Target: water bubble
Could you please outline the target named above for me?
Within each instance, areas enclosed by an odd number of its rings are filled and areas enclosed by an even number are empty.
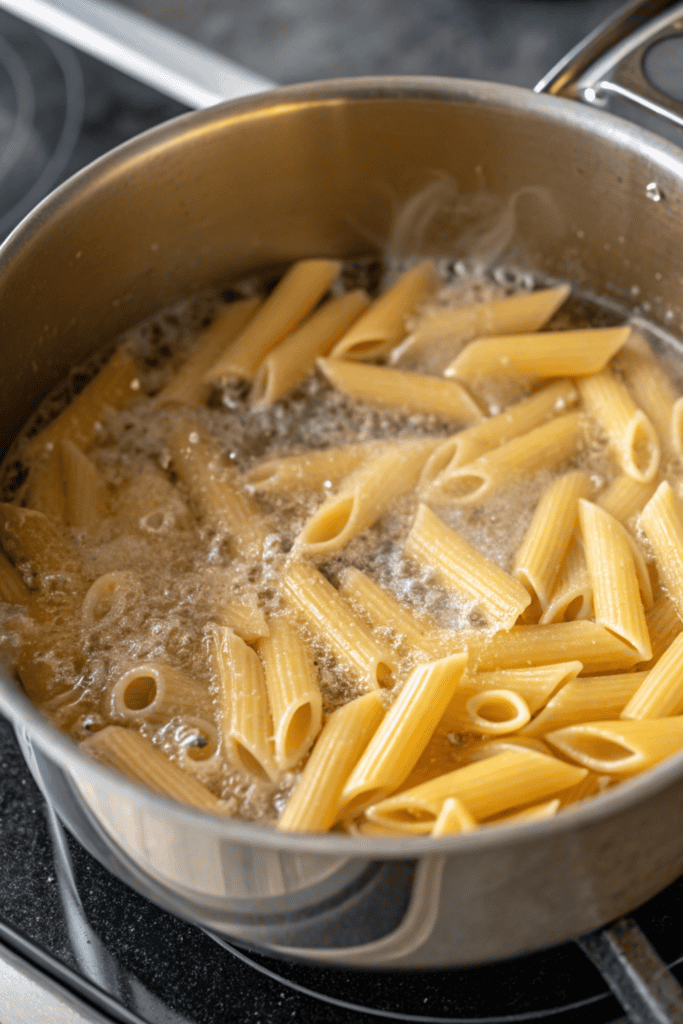
[[[657,183],[655,182],[649,182],[645,188],[646,196],[654,202],[659,202],[663,199],[663,195]]]

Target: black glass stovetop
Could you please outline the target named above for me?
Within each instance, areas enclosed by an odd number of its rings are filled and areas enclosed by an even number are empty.
[[[0,718],[0,946],[17,954],[41,976],[52,979],[107,1019],[152,1024],[290,1024],[361,1024],[370,1020],[441,1022],[554,1022],[558,1024],[611,1024],[624,1019],[624,1010],[579,945],[572,943],[494,966],[435,973],[366,973],[291,964],[235,947],[165,913],[115,879],[71,839],[37,789],[23,761],[11,725]],[[180,105],[0,12],[0,237],[5,236],[43,195],[81,166],[139,132],[184,110]],[[683,975],[683,879],[632,915],[674,977]],[[574,0],[584,19],[592,0]],[[3,997],[0,989],[0,1021],[4,1021]],[[540,19],[547,3],[537,0]]]

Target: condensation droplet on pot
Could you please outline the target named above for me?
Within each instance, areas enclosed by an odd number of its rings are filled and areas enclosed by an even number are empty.
[[[578,229],[580,230],[577,230],[576,234],[579,239],[583,239],[585,237],[585,233],[583,229]]]
[[[618,243],[623,245],[625,242],[625,237],[620,235],[619,237],[618,235],[617,241]]]
[[[647,184],[645,191],[648,198],[654,202],[659,202],[663,199],[663,195],[657,183],[655,182],[651,182]]]
[[[665,311],[665,319],[668,321],[672,321],[674,318],[674,314],[673,310],[669,309]]]
[[[199,433],[192,431],[188,437],[188,441],[192,444],[199,444]]]
[[[660,281],[662,280],[662,273],[658,271],[655,274],[655,280],[659,282]]]
[[[640,287],[636,285],[634,285],[630,288],[630,292],[631,296],[636,297],[640,294]]]

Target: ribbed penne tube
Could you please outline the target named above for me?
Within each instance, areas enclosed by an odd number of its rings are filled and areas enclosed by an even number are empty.
[[[653,479],[659,466],[661,447],[655,428],[642,409],[638,408],[625,385],[609,369],[577,381],[579,392],[586,408],[607,434],[612,452],[623,471],[639,482],[645,483]]]
[[[562,286],[557,288],[542,289],[526,294],[515,295],[458,309],[447,309],[425,318],[411,334],[405,345],[405,350],[421,349],[438,340],[451,338],[457,342],[479,336],[505,333],[512,334],[536,331],[543,327],[570,295],[570,287]]]
[[[659,575],[679,615],[683,617],[683,521],[676,497],[669,483],[665,480],[659,486],[641,514],[639,522],[651,545]]]
[[[581,499],[579,503],[579,515],[589,574],[592,586],[595,621],[620,637],[640,655],[640,661],[651,658],[651,648],[635,564],[629,540],[624,527],[615,519],[597,505]]]
[[[338,483],[365,461],[383,448],[384,442],[374,441],[305,452],[300,454],[267,460],[256,465],[240,478],[247,492],[264,492],[285,493],[302,489],[312,491],[323,486],[333,486]]]
[[[123,349],[118,349],[97,375],[70,403],[60,415],[27,441],[25,449],[26,454],[34,457],[41,452],[49,451],[51,446],[57,446],[62,439],[69,439],[83,450],[94,443],[102,426],[101,419],[106,407],[119,409],[139,393],[138,369],[133,361]]]
[[[660,718],[680,714],[683,710],[683,634],[679,634],[668,649],[662,654],[657,663],[648,673],[619,716],[625,719],[647,719]]]
[[[341,271],[341,265],[338,261],[322,259],[300,260],[291,266],[247,326],[225,349],[220,357],[204,374],[203,381],[208,384],[223,384],[231,380],[251,380],[262,359],[279,343],[299,325],[304,318],[317,304]]]
[[[4,553],[0,550],[0,599],[3,603],[26,606],[29,602],[29,592],[20,574]]]
[[[333,348],[332,355],[336,358],[369,361],[385,355],[406,336],[406,321],[435,290],[438,284],[438,276],[431,261],[425,261],[403,274],[385,293],[381,295]]]
[[[661,441],[663,454],[668,458],[681,458],[683,454],[683,399],[672,381],[650,351],[645,341],[641,337],[636,339],[642,343],[636,347],[627,346],[619,355],[616,365],[622,375],[638,406],[642,408],[653,424]]]
[[[167,724],[174,717],[192,712],[197,713],[210,705],[210,697],[207,687],[196,682],[186,674],[168,664],[150,661],[137,664],[120,674],[109,686],[105,698],[107,716],[115,720],[139,724],[143,722],[159,725]]]
[[[361,819],[360,821],[348,821],[344,823],[344,831],[349,834],[358,837],[389,839],[404,839],[406,834],[402,831],[381,826],[375,824]]]
[[[182,770],[135,730],[124,727],[110,725],[84,740],[80,747],[103,763],[118,770],[130,778],[144,785],[159,794],[203,810],[221,814],[226,812],[226,806],[193,776]]]
[[[451,703],[444,714],[441,725],[445,728],[455,730],[462,717],[463,710],[471,698],[483,692],[494,691],[513,691],[523,699],[530,714],[534,714],[547,703],[556,692],[576,678],[583,667],[580,661],[569,662],[512,669],[508,669],[464,675],[459,683]]]
[[[255,591],[241,586],[238,594],[235,593],[234,574],[228,569],[212,566],[204,568],[202,582],[202,589],[209,611],[209,618],[221,625],[227,626],[248,644],[269,635],[269,627]]]
[[[173,728],[174,738],[178,746],[176,755],[177,761],[184,771],[193,773],[205,779],[218,775],[225,766],[221,753],[220,736],[216,725],[210,718],[208,714],[202,717],[191,714],[183,714]]]
[[[354,567],[344,569],[340,577],[339,592],[350,604],[354,606],[373,628],[389,628],[404,637],[408,645],[429,655],[433,655],[435,647],[432,634],[436,627],[433,621],[425,619],[420,621],[403,605],[361,571]]]
[[[384,716],[384,709],[379,693],[372,692],[349,702],[332,713],[325,724],[304,767],[299,780],[277,824],[277,829],[285,831],[328,831],[337,819],[339,802],[345,782]]]
[[[128,570],[116,570],[100,576],[92,583],[85,594],[81,608],[81,615],[85,624],[91,626],[107,621],[112,624],[118,622],[129,604],[139,601],[143,594],[142,583],[135,572]]]
[[[516,552],[513,564],[512,575],[522,583],[543,612],[547,609],[552,591],[578,521],[578,503],[580,498],[587,498],[590,493],[590,479],[586,473],[576,471],[562,476],[552,482],[542,495],[520,547]]]
[[[589,771],[585,778],[575,786],[563,792],[559,798],[561,808],[597,795],[602,792],[601,781],[607,779],[607,776],[600,776],[593,772]]]
[[[662,594],[646,612],[646,620],[652,648],[652,658],[640,667],[644,669],[656,664],[659,659],[683,630],[683,624],[674,604],[666,594]]]
[[[509,377],[544,378],[593,374],[603,369],[620,348],[624,345],[631,333],[631,327],[601,328],[523,334],[490,336],[471,342],[445,370],[445,376],[466,379],[495,374],[503,374]]]
[[[157,401],[160,406],[165,406],[175,403],[192,406],[205,404],[211,393],[211,386],[204,381],[204,376],[216,363],[224,351],[243,332],[262,304],[260,298],[251,297],[234,300],[218,312],[213,322],[199,334],[191,354],[176,373],[157,395]]]
[[[388,646],[379,642],[340,594],[314,566],[304,561],[291,561],[279,579],[280,593],[288,606],[299,620],[306,624],[317,641],[331,650],[344,667],[367,689],[377,689],[379,683],[387,683],[396,667],[395,657]]]
[[[211,529],[230,538],[230,545],[234,554],[245,554],[260,558],[265,531],[262,518],[254,502],[234,484],[234,470],[227,466],[218,445],[199,422],[190,417],[183,417],[174,424],[167,437],[173,468],[188,490],[191,501],[199,516]]]
[[[532,600],[522,585],[471,546],[465,539],[445,525],[426,505],[420,505],[416,518],[405,545],[405,554],[424,566],[434,571],[440,583],[447,589],[456,591],[475,603],[499,629],[509,629]]]
[[[453,730],[480,733],[484,735],[504,735],[515,732],[528,723],[531,716],[527,703],[522,696],[510,689],[496,689],[478,690],[466,699],[456,691],[455,698],[447,710],[448,724]]]
[[[363,365],[345,360],[328,358],[318,360],[318,367],[331,385],[353,399],[373,405],[398,409],[410,413],[434,414],[442,419],[468,424],[481,421],[483,417],[481,408],[468,392],[455,381],[449,381],[439,377],[385,367]]]
[[[371,821],[391,827],[403,827],[406,832],[422,831],[436,820],[446,799],[450,797],[458,797],[477,821],[526,804],[539,802],[551,797],[576,784],[584,778],[586,772],[556,758],[528,750],[517,749],[472,763],[377,803],[367,808],[366,815]]]
[[[307,646],[292,626],[283,618],[276,618],[269,623],[269,636],[258,641],[257,650],[262,659],[273,725],[275,759],[279,769],[284,772],[295,766],[309,750],[320,730],[322,718],[322,698],[317,673]]]
[[[326,499],[307,521],[295,542],[293,550],[298,555],[322,554],[340,549],[352,538],[375,523],[398,499],[416,484],[425,461],[437,443],[434,439],[392,443],[386,446],[343,480],[337,493]]]
[[[658,485],[656,479],[646,483],[638,481],[626,473],[622,473],[614,479],[610,485],[595,499],[596,503],[615,518],[623,523],[641,511],[653,495]]]
[[[592,586],[588,572],[583,545],[575,535],[571,541],[548,605],[540,619],[541,625],[586,619],[592,617]]]
[[[258,655],[240,638],[226,627],[210,624],[206,629],[213,669],[219,685],[220,722],[226,758],[237,768],[263,781],[278,779],[278,771],[274,758],[272,738],[272,724],[263,669]]]
[[[477,828],[478,824],[462,802],[456,797],[446,798],[430,833],[433,837],[470,832]]]
[[[543,737],[549,732],[570,725],[619,717],[626,704],[646,678],[647,673],[631,672],[612,675],[579,678],[570,681],[556,693],[523,730],[525,736]]]
[[[59,446],[50,443],[48,450],[41,455],[40,459],[31,464],[28,481],[28,491],[26,501],[28,507],[45,515],[52,521],[60,525],[67,525],[66,498],[64,485],[62,461]]]
[[[498,415],[492,416],[473,426],[460,431],[439,444],[425,465],[421,478],[421,486],[425,488],[434,481],[438,489],[440,473],[447,474],[459,466],[468,464],[484,453],[513,438],[526,433],[558,414],[565,411],[578,401],[578,392],[571,381],[559,381],[512,405]]]
[[[569,457],[575,452],[583,437],[583,417],[579,412],[566,414],[513,439],[480,456],[472,462],[441,473],[430,489],[430,495],[447,497],[451,502],[460,505],[473,505],[481,503],[505,484],[521,476],[555,464]]]
[[[495,739],[487,739],[474,747],[468,759],[468,763],[474,762],[498,755],[505,752],[519,750],[531,750],[549,756],[553,756],[548,746],[540,740],[518,734]]]
[[[53,523],[42,513],[7,503],[0,503],[0,543],[15,566],[22,569],[26,568],[35,575],[42,576],[58,573],[78,573],[81,569],[81,564],[75,549],[62,529]]]
[[[457,654],[416,668],[403,685],[397,696],[347,780],[341,796],[338,812],[339,817],[354,817],[360,810],[398,788],[407,778],[426,746],[451,699],[467,662],[467,654]]]
[[[544,625],[525,625],[491,635],[481,630],[467,630],[453,635],[460,649],[467,649],[470,656],[470,671],[482,672],[498,669],[576,661],[582,662],[584,674],[624,671],[639,662],[639,655],[633,648],[601,626],[591,621],[582,620]]]
[[[249,398],[250,409],[266,409],[298,384],[314,366],[316,357],[325,355],[368,306],[371,300],[363,289],[358,289],[329,300],[296,330],[267,355],[256,370]]]
[[[192,515],[178,488],[169,481],[161,472],[154,470],[144,470],[121,485],[114,497],[114,511],[118,524],[126,530],[147,534],[162,533],[175,527],[184,528],[188,527],[192,520]]]
[[[636,720],[601,721],[574,725],[546,734],[546,740],[564,755],[584,767],[598,773],[619,777],[626,777],[645,770],[683,748],[683,716],[665,718]]]
[[[62,462],[66,502],[66,521],[68,526],[89,531],[97,529],[108,515],[110,507],[109,490],[107,483],[89,458],[70,440],[62,440],[60,447],[60,454]]]
[[[542,820],[546,820],[555,816],[560,808],[561,804],[560,797],[555,799],[537,804],[527,807],[522,810],[496,816],[488,820],[486,824],[511,824]]]

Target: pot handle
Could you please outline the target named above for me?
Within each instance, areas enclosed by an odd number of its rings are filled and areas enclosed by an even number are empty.
[[[550,70],[533,90],[538,93],[549,93],[575,99],[594,106],[606,106],[610,99],[618,98],[670,124],[683,129],[683,3],[678,0],[632,0],[625,7],[599,26]]]

